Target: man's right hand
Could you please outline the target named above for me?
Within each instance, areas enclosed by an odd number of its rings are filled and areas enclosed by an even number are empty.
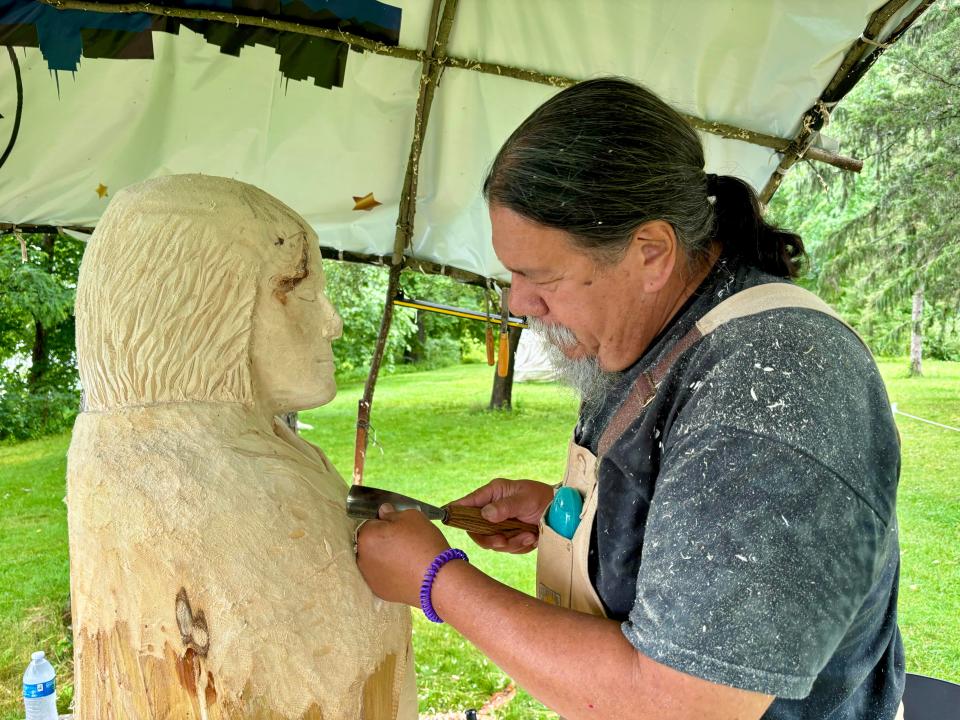
[[[516,519],[536,526],[553,499],[554,493],[553,487],[544,483],[530,480],[513,480],[497,478],[451,504],[481,508],[482,517],[491,522],[501,522],[508,519]],[[482,547],[499,551],[517,554],[529,552],[536,546],[538,538],[533,532],[521,532],[509,538],[501,534],[481,536],[473,533],[468,533],[474,542]]]

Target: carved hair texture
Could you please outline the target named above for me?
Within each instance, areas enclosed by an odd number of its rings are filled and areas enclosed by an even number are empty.
[[[302,276],[310,242],[315,242],[315,235],[295,212],[257,188],[229,179],[196,175],[156,178],[122,190],[112,200],[91,239],[80,270],[76,308],[78,363],[88,411],[103,411],[125,406],[187,401],[252,402],[249,352],[253,311],[261,282],[285,278],[278,291],[290,290]]]

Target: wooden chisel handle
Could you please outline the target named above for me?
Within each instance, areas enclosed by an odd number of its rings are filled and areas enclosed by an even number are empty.
[[[538,526],[511,519],[498,523],[492,523],[484,519],[481,515],[480,508],[465,506],[448,505],[443,508],[447,511],[447,518],[443,521],[446,525],[482,535],[504,534],[508,537],[524,531],[538,534]]]
[[[499,343],[498,367],[497,371],[498,377],[505,378],[509,373],[510,352],[509,349],[509,338],[508,333],[501,333]]]

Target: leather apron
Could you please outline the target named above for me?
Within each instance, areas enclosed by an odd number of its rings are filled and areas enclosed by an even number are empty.
[[[589,449],[581,447],[572,440],[569,444],[566,469],[562,484],[578,491],[584,500],[580,520],[572,539],[568,539],[550,528],[546,521],[546,514],[540,519],[537,564],[537,597],[547,603],[605,617],[603,606],[589,578],[587,559],[597,507],[597,458]]]

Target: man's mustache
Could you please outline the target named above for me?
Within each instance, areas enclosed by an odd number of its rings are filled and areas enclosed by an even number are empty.
[[[577,345],[578,341],[574,332],[562,324],[555,323],[551,324],[545,323],[536,318],[527,317],[527,322],[529,329],[536,333],[552,345],[562,350],[571,348]]]
[[[574,359],[567,356],[566,351],[572,350],[578,343],[575,333],[567,327],[560,324],[548,324],[537,319],[527,317],[528,326],[543,342],[543,348],[550,362],[557,371],[562,382],[575,389],[582,400],[581,413],[591,415],[598,411],[604,404],[607,394],[616,378],[617,373],[606,373],[601,370],[596,357],[582,357]]]

